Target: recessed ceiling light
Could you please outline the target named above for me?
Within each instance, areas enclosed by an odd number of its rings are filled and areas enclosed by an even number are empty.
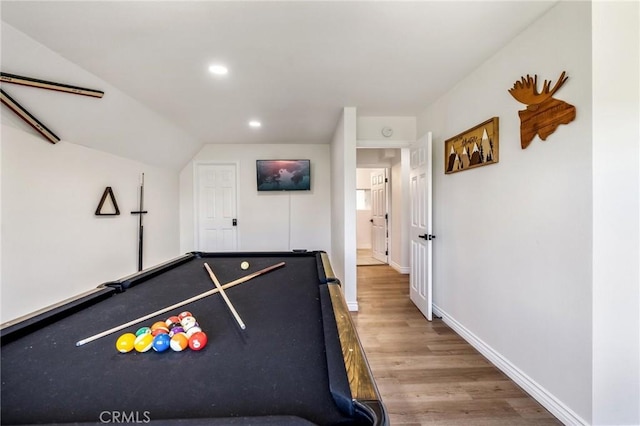
[[[209,70],[212,74],[219,75],[224,75],[228,74],[228,69],[227,67],[223,65],[216,64],[214,65],[209,66]]]
[[[253,128],[260,128],[262,123],[256,120],[253,120],[249,122],[249,126]]]

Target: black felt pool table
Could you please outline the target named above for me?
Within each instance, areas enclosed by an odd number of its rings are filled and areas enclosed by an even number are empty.
[[[388,419],[343,299],[339,281],[334,277],[326,254],[322,252],[234,253],[209,253],[193,252],[120,280],[103,284],[94,290],[45,310],[3,325],[1,337],[1,424],[60,423],[128,423],[246,425],[281,425],[388,424]],[[115,344],[118,336],[184,311],[190,311],[208,337],[208,345],[202,350],[118,353]],[[240,328],[220,294],[212,295],[79,346],[78,341],[216,288],[204,266],[205,261],[223,285],[280,262],[284,265],[224,291],[246,325],[245,331]],[[248,269],[240,268],[243,261],[250,263]]]

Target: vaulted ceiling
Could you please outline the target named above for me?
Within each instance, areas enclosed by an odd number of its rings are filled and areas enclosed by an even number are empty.
[[[45,93],[41,90],[6,84],[2,86],[66,140],[134,159],[144,153],[152,164],[179,165],[205,143],[329,143],[343,106],[354,106],[361,116],[411,116],[419,113],[507,43],[553,5],[556,1],[483,1],[363,2],[125,1],[2,1],[2,72],[104,90],[104,99],[76,99],[71,95]],[[211,74],[207,68],[216,62],[227,65],[229,72],[224,77]],[[16,126],[19,120],[7,117],[9,110],[2,106],[3,123]],[[253,118],[261,121],[262,127],[255,129],[247,125]],[[162,153],[155,159],[154,148]]]

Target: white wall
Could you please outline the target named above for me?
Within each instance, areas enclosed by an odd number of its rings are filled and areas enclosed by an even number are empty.
[[[640,253],[640,147],[640,86],[638,77],[640,73],[639,55],[640,49],[640,7],[638,2],[594,2],[593,8],[593,260],[593,425],[640,425],[640,277],[639,265]]]
[[[372,225],[371,221],[372,217],[372,212],[371,207],[367,209],[357,209],[356,214],[356,225],[357,249],[372,249]],[[371,185],[371,174],[381,169],[361,168],[356,169],[356,190],[368,190],[370,197]]]
[[[331,211],[332,219],[331,226],[332,248],[331,262],[335,273],[342,283],[346,301],[350,310],[357,310],[356,249],[356,205],[355,201],[356,179],[356,109],[351,107],[345,107],[336,127],[330,148],[331,152]]]
[[[406,142],[412,142],[416,140],[416,116],[361,116],[357,118],[357,141],[364,141],[387,142],[390,144],[401,141]],[[386,137],[381,134],[381,130],[385,127],[389,127],[394,131],[390,137]]]
[[[421,114],[418,118],[418,135],[433,131],[434,209],[434,230],[438,238],[434,246],[434,302],[438,313],[514,377],[566,423],[588,423],[591,419],[592,267],[591,80],[591,4],[586,2],[561,2]],[[544,79],[556,81],[563,70],[570,78],[555,96],[576,106],[578,115],[574,122],[561,126],[544,142],[536,138],[525,151],[520,146],[518,110],[525,108],[507,92],[521,76],[537,74],[541,84]],[[449,175],[443,171],[444,140],[494,116],[500,116],[500,160],[498,164]]]
[[[398,149],[398,154],[393,159],[391,170],[391,212],[390,221],[391,233],[389,265],[401,273],[409,273],[410,269],[409,243],[410,239],[409,233],[410,225],[409,170],[409,148]]]
[[[141,173],[145,172],[145,209],[150,212],[144,216],[145,234],[144,266],[149,267],[178,255],[178,177],[175,171],[155,167],[63,141],[53,145],[32,134],[4,124],[1,130],[2,162],[1,172],[2,218],[1,243],[4,248],[1,259],[2,323],[93,288],[104,282],[117,279],[137,271],[138,217],[129,213],[138,209],[138,192]],[[106,186],[112,186],[121,215],[99,217],[94,214]]]
[[[330,166],[329,145],[317,144],[275,144],[265,145],[243,144],[212,144],[204,146],[194,158],[180,173],[180,247],[183,252],[195,250],[194,235],[194,163],[219,163],[230,162],[238,165],[238,218],[238,250],[247,251],[268,251],[300,249],[321,250],[331,253]],[[256,188],[256,163],[257,159],[311,159],[311,190],[291,192],[258,192]]]
[[[379,171],[379,169],[375,168],[356,168],[356,189],[371,189],[371,173]]]
[[[390,168],[395,157],[395,149],[382,149],[358,148],[356,155],[356,163],[358,168]],[[389,151],[393,153],[394,157],[386,156],[385,153]]]

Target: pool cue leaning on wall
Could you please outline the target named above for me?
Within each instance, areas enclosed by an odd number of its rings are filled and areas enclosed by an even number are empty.
[[[143,267],[143,240],[144,236],[143,215],[147,213],[144,209],[144,173],[142,173],[141,179],[140,192],[139,211],[132,211],[131,214],[139,214],[139,221],[138,244],[138,271],[142,271]]]

